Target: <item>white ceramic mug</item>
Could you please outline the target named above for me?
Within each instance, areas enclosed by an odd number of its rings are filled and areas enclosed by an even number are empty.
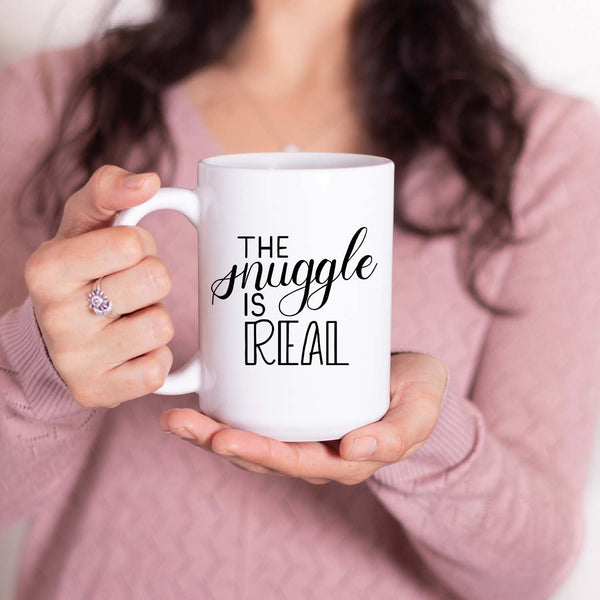
[[[165,208],[181,212],[196,226],[199,236],[199,353],[180,371],[169,375],[157,394],[199,393],[201,411],[222,423],[285,441],[313,441],[337,439],[353,429],[380,419],[389,407],[389,392],[394,164],[386,158],[356,154],[300,153],[259,153],[215,156],[199,161],[197,189],[164,188],[144,204],[120,212],[114,225],[135,225],[148,213]]]

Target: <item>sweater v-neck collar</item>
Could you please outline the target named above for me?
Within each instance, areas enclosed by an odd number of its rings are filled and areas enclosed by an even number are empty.
[[[186,91],[182,81],[179,81],[165,90],[165,103],[171,102],[172,110],[166,112],[172,116],[171,125],[176,128],[177,139],[182,136],[198,151],[198,160],[205,157],[220,155],[225,153],[205,122],[202,116],[192,103]]]

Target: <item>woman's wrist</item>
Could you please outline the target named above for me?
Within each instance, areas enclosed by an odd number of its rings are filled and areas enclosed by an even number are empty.
[[[38,326],[30,296],[21,305],[9,311],[0,320],[0,343],[6,356],[10,373],[18,382],[23,391],[23,395],[35,419],[40,421],[61,419],[85,410],[75,402],[68,388],[55,369],[48,355],[45,344]]]

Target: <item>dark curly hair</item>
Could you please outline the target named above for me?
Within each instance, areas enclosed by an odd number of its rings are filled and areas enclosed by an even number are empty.
[[[494,37],[485,8],[476,0],[359,0],[351,24],[351,62],[354,81],[355,103],[369,142],[365,152],[389,156],[397,166],[396,222],[399,227],[423,238],[460,233],[466,228],[467,209],[476,209],[479,226],[467,236],[459,259],[462,282],[480,305],[498,315],[514,314],[509,308],[494,306],[478,291],[477,276],[494,251],[515,242],[511,192],[515,169],[524,144],[525,126],[516,115],[516,80],[524,72],[506,57]],[[142,155],[135,168],[140,171],[156,170],[160,160],[166,156],[169,167],[161,176],[168,184],[176,158],[163,111],[162,91],[199,68],[221,59],[247,24],[253,12],[252,0],[162,0],[158,15],[148,23],[108,30],[100,44],[91,43],[92,65],[74,86],[62,113],[55,142],[41,162],[30,182],[37,214],[57,230],[65,200],[104,162],[129,166],[133,147]],[[414,158],[426,149],[440,148],[467,183],[467,191],[452,209],[452,219],[436,228],[409,220],[400,192],[402,179]],[[75,126],[77,114],[87,105],[91,111],[83,126]]]

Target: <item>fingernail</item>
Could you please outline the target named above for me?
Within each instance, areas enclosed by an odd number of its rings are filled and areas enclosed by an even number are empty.
[[[190,440],[195,440],[196,438],[187,428],[183,427],[172,430],[172,433],[183,439]]]
[[[149,174],[144,173],[140,174],[130,175],[124,178],[122,182],[123,186],[127,188],[134,189],[139,189],[142,185]]]
[[[224,448],[218,449],[213,448],[213,450],[216,454],[224,456],[236,456],[236,453],[232,450],[228,448]]]
[[[355,437],[350,454],[350,459],[355,461],[364,460],[374,453],[377,447],[377,439],[371,436]]]

